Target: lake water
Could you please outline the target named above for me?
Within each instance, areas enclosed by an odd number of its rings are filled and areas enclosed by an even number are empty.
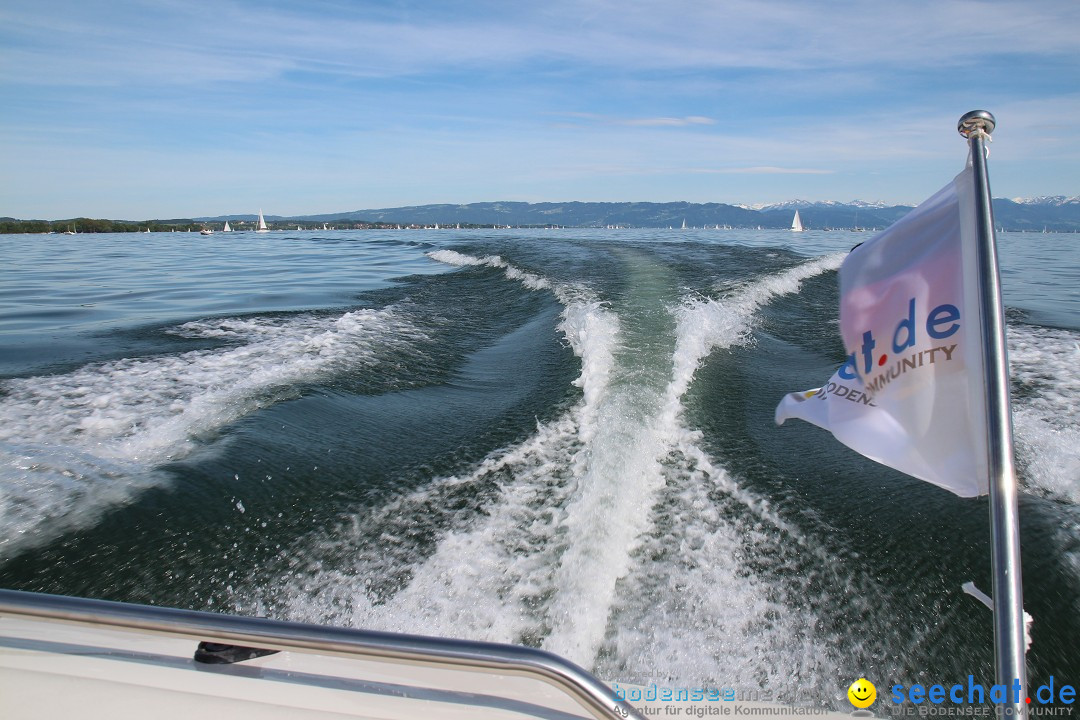
[[[557,652],[613,681],[753,689],[843,709],[847,684],[863,675],[883,685],[993,678],[991,615],[959,589],[967,579],[990,591],[987,499],[963,499],[870,462],[803,422],[774,426],[773,409],[785,393],[821,385],[843,358],[837,326],[837,269],[845,251],[868,235],[841,232],[569,230],[393,231],[0,236],[0,587],[419,633],[529,644]],[[1026,608],[1034,617],[1031,681],[1080,680],[1080,245],[1077,235],[1006,234],[999,239],[1012,364]]]

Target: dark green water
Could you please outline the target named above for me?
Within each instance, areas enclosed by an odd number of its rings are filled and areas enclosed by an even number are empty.
[[[991,614],[959,589],[967,579],[990,590],[987,500],[964,500],[866,460],[805,423],[772,424],[773,409],[783,394],[823,383],[840,361],[835,270],[853,235],[806,233],[796,248],[786,232],[564,231],[411,231],[215,236],[3,237],[0,325],[0,585],[11,588],[534,645],[560,653],[612,680],[748,688],[840,707],[848,684],[861,675],[882,686],[992,678]],[[1080,680],[1080,345],[1077,245],[1069,236],[1002,238],[1019,463],[1025,603],[1033,617],[1032,682]]]

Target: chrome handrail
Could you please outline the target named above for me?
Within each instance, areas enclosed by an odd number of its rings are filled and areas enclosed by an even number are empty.
[[[588,671],[553,653],[523,646],[336,627],[83,598],[0,589],[0,616],[15,616],[92,625],[269,649],[320,653],[471,671],[483,671],[539,679],[566,693],[598,720],[644,718],[631,704],[616,698],[611,689]]]

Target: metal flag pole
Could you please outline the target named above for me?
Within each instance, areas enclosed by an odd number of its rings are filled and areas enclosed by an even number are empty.
[[[959,119],[958,130],[969,142],[975,189],[978,269],[987,423],[989,486],[992,557],[996,682],[1007,687],[1006,713],[1018,716],[1026,710],[1026,692],[1025,631],[1023,611],[1016,474],[1014,460],[1006,340],[996,242],[986,160],[985,141],[995,128],[995,119],[990,112],[978,110],[967,113]],[[1018,680],[1019,694],[1013,689]]]

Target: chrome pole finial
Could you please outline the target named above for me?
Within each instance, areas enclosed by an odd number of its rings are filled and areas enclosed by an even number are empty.
[[[982,110],[976,110],[967,113],[961,117],[958,123],[958,131],[964,138],[970,138],[973,133],[980,132],[986,135],[990,135],[995,128],[996,124],[995,118],[990,112]]]

